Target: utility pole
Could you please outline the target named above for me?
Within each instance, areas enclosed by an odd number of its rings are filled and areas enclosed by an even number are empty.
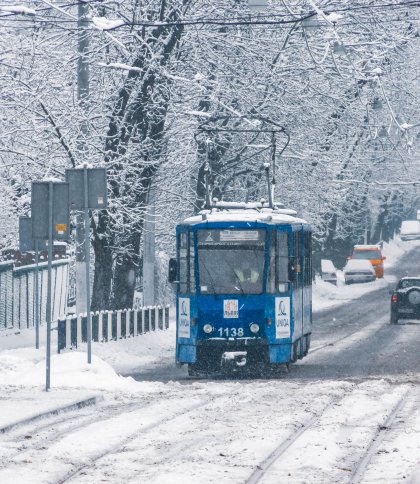
[[[88,14],[88,3],[80,2],[78,6],[78,50],[77,81],[77,96],[79,105],[86,115],[89,95],[89,64],[87,59],[89,46],[88,22],[87,18]],[[76,245],[75,264],[76,286],[76,314],[86,313],[91,309],[87,307],[87,303],[86,294],[89,290],[86,286],[86,271],[90,269],[86,267],[85,248],[85,224],[83,212],[76,212]],[[89,130],[89,124],[87,118],[84,118],[80,124],[80,131],[77,144],[79,160],[87,161],[83,159],[87,153],[87,149],[85,141]]]
[[[155,192],[152,186],[149,191],[148,204],[144,223],[143,256],[143,306],[153,306],[155,303]]]

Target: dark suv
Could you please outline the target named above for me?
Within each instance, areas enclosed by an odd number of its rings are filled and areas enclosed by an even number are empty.
[[[420,277],[403,277],[398,283],[396,288],[391,297],[391,324],[397,324],[399,319],[420,319]]]

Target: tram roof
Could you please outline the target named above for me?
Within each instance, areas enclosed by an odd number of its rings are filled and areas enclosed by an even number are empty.
[[[232,208],[213,208],[210,210],[204,210],[195,215],[186,219],[181,223],[192,225],[208,222],[257,222],[271,224],[308,224],[304,219],[296,217],[296,211],[282,208],[262,208],[254,207],[238,208],[234,207]]]

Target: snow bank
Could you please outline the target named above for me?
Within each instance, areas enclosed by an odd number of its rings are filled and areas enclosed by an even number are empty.
[[[337,271],[337,286],[322,280],[321,278],[317,276],[313,288],[313,310],[318,311],[332,307],[335,307],[344,304],[365,294],[387,286],[397,280],[391,276],[386,276],[382,279],[378,279],[372,282],[347,285],[344,284],[344,277],[342,271]]]
[[[120,377],[109,364],[94,355],[92,359],[92,364],[87,364],[86,354],[81,352],[70,352],[65,354],[53,355],[51,359],[51,383],[54,388],[66,388],[113,391],[138,391],[138,384],[131,378]],[[0,356],[0,366],[2,370],[0,377],[0,384],[21,387],[45,386],[45,355],[44,351],[26,348],[20,349],[1,351]]]
[[[408,241],[403,241],[398,237],[388,243],[385,242],[383,245],[383,253],[386,257],[386,260],[384,262],[384,266],[385,270],[392,267],[396,266],[400,257],[414,248],[420,246],[420,240]],[[416,274],[418,274],[418,268],[416,265]]]
[[[126,374],[134,371],[145,372],[151,372],[159,367],[174,366],[175,358],[175,323],[171,317],[170,328],[167,330],[147,333],[136,338],[122,339],[118,341],[113,341],[103,344],[95,344],[93,348],[94,353],[107,362],[119,373]]]

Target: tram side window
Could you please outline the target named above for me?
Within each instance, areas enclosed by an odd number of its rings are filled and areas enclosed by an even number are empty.
[[[289,234],[286,232],[277,232],[277,255],[278,253],[277,262],[277,266],[278,284],[285,283],[289,281],[289,273],[288,269],[289,261]]]
[[[194,251],[194,234],[192,231],[189,235],[189,270],[190,292],[194,293],[196,289],[195,279],[194,260],[195,262]]]
[[[304,279],[304,285],[307,286],[311,285],[312,281],[312,256],[311,258],[312,250],[312,243],[311,232],[304,232],[304,262],[305,266]]]
[[[179,282],[180,280],[179,288],[180,293],[186,293],[188,290],[188,244],[187,233],[181,233],[179,243]]]
[[[294,260],[293,260],[295,268],[295,275],[293,283],[294,288],[298,287],[302,284],[302,280],[299,276],[302,270],[301,265],[302,250],[301,249],[301,232],[300,231],[296,232],[293,232],[293,252]]]
[[[276,231],[271,229],[270,236],[269,261],[269,271],[267,289],[267,293],[276,293],[276,278],[277,270],[276,247]]]

